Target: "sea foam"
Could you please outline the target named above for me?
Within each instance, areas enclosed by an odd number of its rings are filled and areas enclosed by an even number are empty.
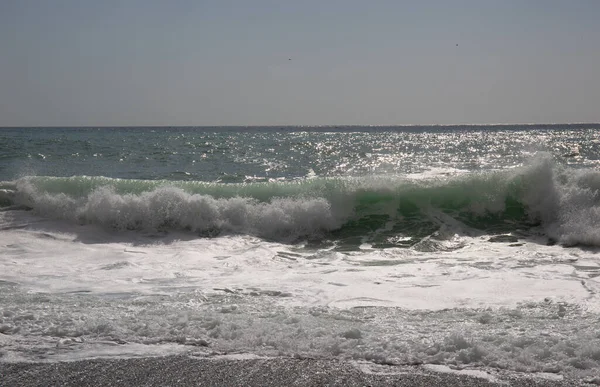
[[[213,236],[223,232],[239,233],[280,240],[290,240],[307,237],[328,237],[327,233],[336,232],[336,236],[364,236],[382,229],[386,239],[394,235],[414,237],[415,242],[437,230],[440,225],[440,214],[454,219],[453,223],[491,234],[508,233],[540,226],[549,238],[565,245],[600,245],[600,172],[592,169],[572,169],[555,163],[548,157],[540,157],[529,165],[514,169],[425,180],[413,180],[398,176],[378,176],[359,178],[314,178],[301,181],[239,184],[129,180],[79,176],[69,178],[53,177],[24,177],[11,184],[3,183],[2,199],[5,204],[17,204],[31,208],[39,215],[82,223],[98,224],[115,229],[182,229]]]

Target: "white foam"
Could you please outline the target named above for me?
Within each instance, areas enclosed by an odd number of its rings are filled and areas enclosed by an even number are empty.
[[[549,157],[541,155],[530,167],[523,170],[525,173],[517,171],[527,183],[523,200],[531,217],[542,221],[548,235],[565,245],[575,245],[579,244],[595,246],[600,246],[600,205],[597,194],[600,189],[600,171],[587,169],[580,170],[563,168],[554,164]]]
[[[136,229],[144,229],[155,230],[167,226],[175,229],[208,232],[215,230],[244,233],[264,237],[282,239],[313,235],[339,227],[342,221],[333,214],[329,204],[324,198],[274,198],[268,202],[260,202],[256,199],[239,197],[216,199],[209,195],[189,194],[177,187],[162,187],[139,195],[129,194],[117,195],[112,187],[100,187],[81,199],[63,194],[38,193],[36,189],[25,180],[20,183],[20,203],[35,207],[36,213],[56,219],[64,219],[76,222],[98,224],[119,230]]]
[[[441,373],[448,373],[460,375],[464,375],[478,378],[485,379],[491,382],[497,382],[498,380],[493,376],[486,372],[479,370],[464,369],[462,370],[456,370],[444,365],[432,364],[427,364],[422,367],[428,370]]]
[[[292,249],[288,246],[247,236],[226,236],[214,239],[191,238],[186,234],[171,233],[163,237],[144,236],[134,232],[109,232],[93,225],[81,226],[63,224],[61,232],[52,231],[60,228],[38,219],[34,230],[8,230],[1,233],[3,279],[27,285],[36,291],[63,292],[103,292],[109,289],[113,292],[155,292],[165,288],[184,287],[274,290],[294,295],[281,300],[290,305],[320,304],[344,308],[373,305],[419,309],[440,309],[456,307],[511,307],[522,301],[543,299],[547,297],[568,302],[576,302],[590,309],[597,308],[597,297],[594,292],[600,290],[595,278],[588,278],[586,271],[573,276],[574,267],[571,261],[556,259],[563,249],[559,247],[528,244],[518,249],[506,245],[492,244],[477,238],[463,238],[468,246],[456,251],[421,253],[405,249],[365,250],[345,254],[326,250],[313,254]],[[579,260],[588,259],[592,265],[597,261],[593,253],[579,252]],[[515,253],[522,256],[515,261]]]
[[[488,242],[488,236],[455,235],[446,240],[449,248],[432,252],[404,249],[336,251],[330,247],[313,248],[265,241],[249,235],[225,235],[218,238],[199,238],[188,232],[160,232],[114,231],[91,224],[83,225],[46,219],[26,211],[0,212],[0,255],[2,298],[1,329],[12,339],[3,344],[2,359],[70,359],[98,356],[134,356],[179,350],[208,350],[226,354],[244,352],[265,356],[302,354],[398,364],[434,363],[504,368],[513,370],[588,375],[600,370],[599,339],[595,328],[600,306],[600,260],[593,250],[542,245],[527,239],[517,246]]]
[[[0,201],[31,207],[37,214],[56,219],[63,219],[78,223],[91,223],[118,230],[152,230],[163,229],[189,230],[212,236],[219,232],[241,233],[286,242],[302,237],[317,238],[330,231],[339,229],[349,220],[358,221],[373,214],[388,216],[391,222],[403,223],[397,209],[406,203],[419,208],[424,221],[447,223],[457,212],[482,217],[504,214],[507,203],[518,203],[515,212],[524,211],[532,223],[541,223],[545,234],[562,244],[600,246],[600,204],[597,193],[600,188],[600,172],[594,169],[572,169],[555,163],[550,155],[538,154],[528,166],[475,174],[440,168],[412,176],[377,176],[358,178],[307,179],[303,181],[247,185],[225,185],[188,182],[152,182],[79,176],[68,178],[29,177],[1,184]],[[453,219],[454,232],[460,233],[464,228],[457,219]],[[361,213],[361,206],[371,212]],[[456,203],[456,208],[443,208]]]

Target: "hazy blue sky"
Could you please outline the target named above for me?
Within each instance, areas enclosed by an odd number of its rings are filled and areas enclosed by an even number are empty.
[[[257,0],[251,1],[149,0],[0,0],[0,126],[200,125],[383,124],[562,122],[600,122],[600,0],[495,0],[367,1]]]

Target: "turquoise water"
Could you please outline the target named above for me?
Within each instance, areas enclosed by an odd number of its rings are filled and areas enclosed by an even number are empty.
[[[600,154],[599,125],[530,126],[249,128],[0,128],[0,361],[51,361],[113,356],[142,356],[178,353],[206,356],[246,353],[268,356],[324,357],[390,364],[443,364],[489,371],[549,372],[582,377],[597,375],[600,368],[598,325],[600,309]]]
[[[467,233],[482,232],[491,236],[518,231],[525,235],[542,232],[550,243],[600,244],[594,229],[599,221],[595,216],[577,219],[598,206],[600,143],[595,125],[558,126],[427,127],[211,128],[93,128],[2,129],[3,151],[0,167],[2,206],[22,206],[44,216],[85,224],[91,223],[121,230],[186,230],[201,236],[241,233],[279,241],[296,242],[303,239],[334,242],[343,249],[356,249],[366,241],[377,247],[418,247],[423,238],[435,235],[450,218],[461,225],[452,232]]]

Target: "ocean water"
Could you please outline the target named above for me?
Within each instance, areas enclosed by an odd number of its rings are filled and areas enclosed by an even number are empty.
[[[0,128],[0,361],[51,361],[114,356],[142,356],[183,353],[205,356],[241,354],[335,358],[389,364],[432,364],[475,369],[550,373],[573,378],[599,374],[600,366],[600,125],[563,125],[387,127],[85,128]]]

